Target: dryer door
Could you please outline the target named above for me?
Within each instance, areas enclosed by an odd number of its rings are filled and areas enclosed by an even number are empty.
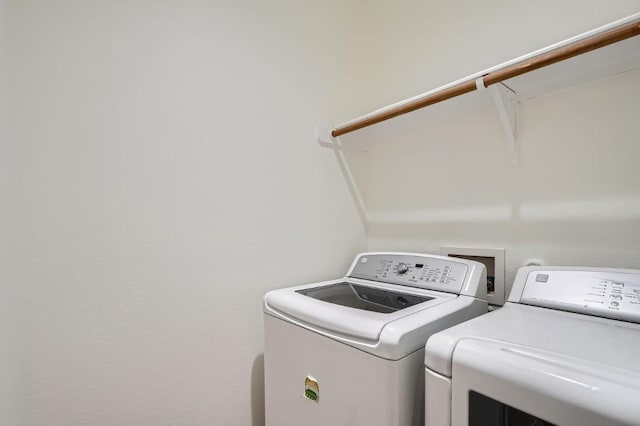
[[[638,403],[640,392],[640,374],[550,352],[500,342],[464,339],[456,347],[453,358],[452,383],[452,426],[544,426],[548,425],[567,426],[637,425],[640,418],[640,407]]]

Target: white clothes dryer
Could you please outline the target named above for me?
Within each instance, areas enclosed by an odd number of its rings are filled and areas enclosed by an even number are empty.
[[[550,426],[603,426],[640,425],[640,271],[598,268],[528,267],[519,269],[507,303],[500,309],[433,335],[426,344],[426,426],[514,426],[525,425]]]
[[[264,297],[265,353],[265,396],[266,426],[416,426],[424,423],[424,377],[423,373],[424,345],[431,334],[487,312],[486,291],[486,269],[481,263],[442,256],[399,253],[365,253],[358,255],[344,278],[269,292]]]

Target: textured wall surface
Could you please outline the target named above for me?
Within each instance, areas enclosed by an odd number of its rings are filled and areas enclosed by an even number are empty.
[[[365,10],[368,40],[366,47],[367,60],[370,77],[366,111],[413,96],[479,71],[640,11],[640,0],[619,0],[610,4],[594,0],[542,0],[538,1],[516,0],[495,0],[452,2],[445,0],[404,0],[397,2],[370,0]]]
[[[317,123],[334,123],[420,92],[640,10],[640,1],[497,1],[476,2],[355,0],[351,1],[168,1],[8,0],[3,29],[8,28],[8,72],[0,68],[0,98],[10,101],[8,134],[2,134],[0,188],[8,206],[0,231],[14,248],[3,257],[2,337],[0,397],[0,425],[261,425],[263,413],[261,297],[269,289],[331,278],[344,273],[355,253],[364,249],[437,252],[442,245],[507,247],[507,282],[525,259],[538,258],[550,263],[640,267],[640,177],[636,166],[640,77],[637,71],[526,101],[519,106],[520,166],[512,169],[505,166],[503,137],[494,110],[484,109],[424,127],[409,120],[399,130],[378,134],[365,153],[354,149],[349,155],[368,207],[381,219],[363,229],[333,153],[316,145],[314,130]]]
[[[505,159],[506,144],[496,111],[489,102],[486,108],[460,112],[453,118],[443,119],[438,109],[417,112],[354,136],[352,140],[372,139],[367,152],[352,152],[354,169],[374,221],[368,228],[369,248],[439,252],[441,246],[506,247],[506,282],[510,284],[517,268],[530,259],[542,259],[546,264],[604,266],[640,268],[640,174],[638,167],[640,124],[636,118],[640,107],[640,74],[638,70],[575,87],[571,87],[519,103],[517,125],[520,161],[518,168],[507,167]],[[597,1],[532,2],[493,1],[460,3],[406,1],[401,8],[384,1],[370,1],[370,33],[376,35],[369,53],[376,83],[371,85],[371,108],[422,92],[639,11],[640,1],[624,1],[606,5]]]
[[[20,225],[17,251],[24,346],[24,425],[257,425],[262,423],[262,295],[270,289],[343,275],[355,255],[365,247],[364,233],[333,153],[315,142],[315,122],[334,121],[353,106],[356,63],[349,59],[358,4],[332,1],[303,5],[293,1],[257,2],[216,1],[28,1],[11,2],[16,121],[15,159]]]
[[[19,309],[16,291],[14,238],[15,222],[15,188],[14,184],[15,170],[12,155],[12,146],[9,128],[11,105],[9,98],[8,31],[7,1],[0,0],[0,201],[0,260],[0,425],[16,425],[21,423],[22,408],[20,404],[20,342],[18,314]]]

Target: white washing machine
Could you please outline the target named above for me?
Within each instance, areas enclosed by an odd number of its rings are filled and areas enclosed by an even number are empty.
[[[479,262],[430,255],[395,253],[366,253],[358,255],[344,278],[269,292],[264,296],[265,350],[265,394],[266,426],[418,426],[424,422],[424,377],[423,373],[424,345],[431,334],[487,312],[486,291],[486,268]]]
[[[503,308],[433,335],[426,344],[426,426],[517,426],[521,425],[598,426],[640,425],[640,270],[551,267],[528,267],[519,269],[508,301]]]

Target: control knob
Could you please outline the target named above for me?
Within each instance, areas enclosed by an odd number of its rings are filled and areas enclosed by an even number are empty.
[[[405,274],[408,270],[408,266],[404,263],[398,263],[397,268],[397,273],[400,274]]]

